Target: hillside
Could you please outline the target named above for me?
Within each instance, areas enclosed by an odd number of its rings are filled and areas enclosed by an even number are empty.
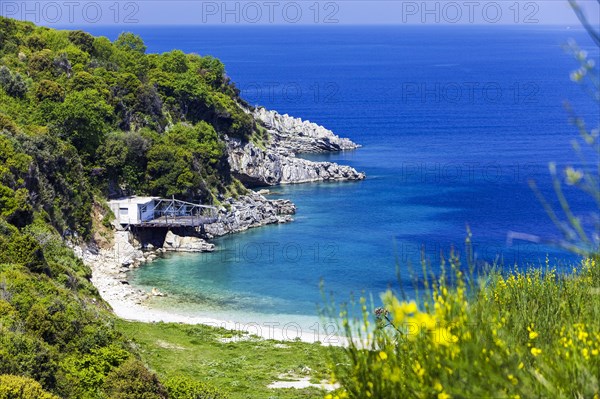
[[[90,281],[91,272],[66,244],[91,245],[110,236],[111,213],[106,206],[106,198],[135,194],[166,196],[219,205],[249,192],[238,177],[258,185],[331,179],[348,180],[365,178],[349,167],[300,160],[290,150],[280,153],[276,142],[290,143],[296,126],[311,137],[304,145],[317,151],[356,148],[354,144],[308,122],[270,114],[271,122],[285,121],[287,133],[254,118],[257,111],[243,101],[219,59],[175,50],[164,54],[147,54],[141,37],[123,32],[115,42],[80,31],[61,31],[0,17],[0,379],[0,398],[15,392],[30,392],[27,397],[101,398],[105,397],[140,398],[186,397],[185,392],[206,392],[216,399],[220,394],[198,382],[181,379],[160,382],[138,359],[136,348],[114,328],[115,317]],[[280,178],[270,181],[251,166],[267,156],[278,161],[269,166],[268,173]],[[244,156],[244,165],[231,166],[233,147]],[[271,140],[272,133],[281,133],[277,142]]]

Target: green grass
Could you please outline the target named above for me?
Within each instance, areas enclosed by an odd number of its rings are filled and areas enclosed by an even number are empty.
[[[165,323],[145,323],[118,321],[117,328],[137,346],[144,362],[164,380],[177,376],[185,376],[204,382],[220,389],[232,398],[274,398],[322,398],[326,393],[318,388],[298,389],[268,389],[267,385],[278,380],[294,380],[294,376],[311,378],[311,383],[328,379],[330,375],[327,370],[327,349],[318,343],[282,342],[262,339],[208,326]],[[235,341],[225,343],[220,340],[233,337]]]

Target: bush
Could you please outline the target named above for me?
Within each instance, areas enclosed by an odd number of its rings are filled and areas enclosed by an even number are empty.
[[[0,374],[12,374],[25,375],[38,381],[47,389],[53,389],[56,385],[57,359],[57,353],[50,347],[40,340],[22,333],[12,332],[0,327]]]
[[[9,117],[5,115],[0,113],[0,133],[3,132],[16,133],[17,131],[17,127],[13,120]]]
[[[0,235],[0,244],[2,244],[0,250],[0,263],[10,263],[22,265],[34,272],[40,273],[48,271],[47,266],[42,249],[37,241],[33,237],[28,234],[15,233],[7,239]]]
[[[80,30],[75,31],[70,31],[68,34],[68,38],[73,44],[77,46],[83,51],[89,53],[93,53],[94,49],[94,37],[87,33]]]
[[[39,383],[32,379],[25,377],[10,375],[0,375],[0,399],[60,399],[56,396],[51,394],[43,389]]]
[[[52,72],[54,64],[53,63],[52,51],[48,49],[46,49],[33,53],[29,58],[29,70],[33,75],[43,72]]]
[[[19,73],[12,73],[5,65],[0,68],[0,85],[8,95],[17,98],[23,98],[27,92],[27,85]]]
[[[40,101],[48,100],[58,102],[62,102],[64,99],[64,89],[60,85],[53,81],[49,80],[41,80],[36,89],[36,98]]]
[[[139,361],[132,358],[108,374],[104,384],[104,390],[109,397],[113,399],[164,399],[168,398],[168,393],[160,383],[156,375],[152,373]]]
[[[368,397],[385,399],[415,397],[446,399],[454,397],[542,398],[593,398],[600,391],[600,325],[597,321],[600,315],[600,297],[597,293],[600,283],[600,266],[595,259],[587,259],[572,275],[560,277],[552,270],[509,273],[506,277],[493,273],[481,287],[470,286],[471,276],[464,277],[455,258],[452,262],[454,281],[445,278],[445,273],[437,280],[424,283],[432,289],[432,295],[424,298],[420,307],[414,302],[402,302],[390,290],[382,296],[383,307],[368,311],[366,301],[362,300],[363,319],[350,321],[345,313],[344,328],[350,344],[341,357],[332,351],[332,368],[343,389],[337,393],[337,397],[362,398]]]
[[[104,134],[108,131],[112,115],[112,110],[96,90],[88,90],[70,93],[57,111],[55,117],[55,122],[61,136],[71,141],[76,148],[86,154],[93,154],[104,138]]]
[[[200,382],[184,377],[175,377],[165,381],[165,386],[171,399],[225,399],[228,397],[217,389]]]
[[[110,346],[94,349],[88,354],[71,356],[61,363],[63,369],[69,382],[69,390],[76,396],[82,396],[86,392],[96,392],[100,390],[104,384],[107,376],[110,372],[125,362],[132,354],[114,344]]]

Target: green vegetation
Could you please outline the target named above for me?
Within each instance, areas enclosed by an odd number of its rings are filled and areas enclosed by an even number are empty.
[[[26,399],[58,399],[58,397],[43,390],[40,384],[34,380],[24,377],[9,375],[0,375],[0,399],[11,399],[15,398]]]
[[[135,346],[115,326],[115,318],[90,282],[90,271],[64,242],[94,244],[94,237],[109,240],[110,214],[103,201],[108,195],[139,194],[173,195],[183,199],[213,203],[223,195],[243,193],[245,187],[231,177],[225,151],[224,135],[249,140],[257,129],[252,118],[240,106],[245,104],[226,75],[222,63],[214,58],[174,51],[164,54],[147,54],[142,38],[125,32],[114,42],[79,31],[60,31],[0,17],[0,398],[109,398],[222,398],[220,391],[194,379],[168,380],[164,385],[141,361]]]
[[[42,209],[49,214],[51,223],[61,232],[76,233],[88,239],[92,230],[89,218],[94,196],[128,194],[174,195],[182,199],[213,203],[222,195],[239,191],[230,173],[224,149],[224,135],[249,140],[255,135],[263,135],[251,116],[241,108],[245,104],[225,73],[224,66],[219,60],[175,50],[164,54],[147,54],[142,38],[125,32],[113,43],[103,37],[94,37],[82,31],[59,31],[9,19],[0,18],[0,128],[2,141],[0,157],[3,161],[19,154],[21,163],[9,171],[16,179],[2,179],[3,212],[15,212],[19,199],[36,210]],[[59,209],[69,203],[78,205],[67,209]],[[174,169],[165,167],[175,160]],[[10,198],[9,190],[19,194]],[[52,190],[41,195],[40,190]]]
[[[135,354],[126,338],[114,328],[114,318],[102,301],[89,281],[90,271],[64,244],[62,238],[43,220],[36,218],[33,222],[20,230],[4,221],[0,222],[2,232],[0,250],[0,374],[26,377],[35,380],[36,384],[14,377],[6,377],[6,392],[0,391],[0,396],[9,395],[10,389],[19,389],[21,383],[27,385],[26,391],[38,392],[42,398],[41,389],[65,398],[105,398],[116,377],[111,377],[122,365],[135,360]],[[161,387],[156,381],[153,386]]]
[[[473,286],[473,276],[462,272],[457,258],[451,258],[449,273],[426,283],[434,295],[424,298],[421,307],[413,301],[401,301],[390,291],[382,296],[383,308],[368,309],[366,299],[361,300],[363,319],[344,321],[346,336],[354,343],[343,351],[332,351],[332,362],[335,378],[344,388],[329,397],[343,398],[402,398],[409,397],[442,399],[481,397],[508,398],[597,398],[600,390],[600,265],[596,259],[588,259],[569,275],[560,275],[550,269],[543,272],[539,269],[502,275],[493,273],[478,286]]]
[[[241,332],[235,332],[202,325],[193,326],[168,323],[160,323],[152,324],[117,321],[117,328],[136,345],[142,358],[164,381],[169,393],[180,392],[203,392],[195,396],[176,396],[181,398],[220,399],[225,397],[213,391],[216,386],[231,399],[242,398],[280,398],[321,398],[326,394],[317,388],[295,389],[270,389],[266,387],[275,381],[294,380],[309,376],[312,382],[318,383],[329,378],[327,367],[327,349],[318,343],[288,342],[282,344],[275,341],[255,338]]]

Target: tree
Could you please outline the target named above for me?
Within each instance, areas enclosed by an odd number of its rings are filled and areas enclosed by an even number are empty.
[[[55,126],[60,136],[69,140],[79,150],[88,156],[94,153],[96,149],[102,142],[106,133],[109,129],[112,118],[112,109],[99,94],[96,90],[90,89],[77,92],[71,92],[55,113]]]
[[[70,31],[68,35],[69,40],[75,45],[79,47],[83,51],[92,54],[94,51],[94,38],[89,34],[85,32],[80,30]]]
[[[225,152],[224,144],[220,141],[216,132],[212,126],[205,122],[201,122],[194,126],[181,123],[174,126],[158,139],[148,153],[148,166],[149,186],[152,192],[158,195],[180,195],[190,198],[208,195],[205,179],[216,172],[215,167]]]
[[[162,67],[163,71],[167,72],[176,73],[185,73],[188,69],[188,64],[186,55],[180,50],[173,50],[173,51],[166,53],[162,55]]]
[[[144,54],[146,50],[146,47],[141,37],[130,32],[122,32],[114,43],[118,48],[124,50],[128,51],[132,51],[140,54]]]

